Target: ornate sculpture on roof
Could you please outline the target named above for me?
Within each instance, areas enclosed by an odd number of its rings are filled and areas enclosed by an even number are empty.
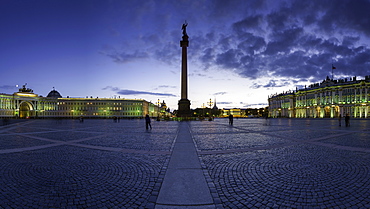
[[[26,88],[27,83],[24,84],[26,85],[21,86],[23,87],[19,89],[19,92],[24,92],[31,93],[34,91],[32,89],[28,88]]]

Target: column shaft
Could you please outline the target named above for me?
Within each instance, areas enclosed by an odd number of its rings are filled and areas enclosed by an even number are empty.
[[[181,99],[187,99],[188,96],[187,91],[187,58],[187,47],[183,45],[182,48],[182,66],[181,83]]]

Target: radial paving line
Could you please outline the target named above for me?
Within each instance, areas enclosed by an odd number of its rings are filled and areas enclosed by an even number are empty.
[[[158,197],[156,204],[156,209],[165,208],[172,208],[174,207],[179,208],[183,207],[190,208],[215,208],[214,202],[202,170],[201,166],[191,134],[187,122],[181,122],[171,157],[169,163]]]

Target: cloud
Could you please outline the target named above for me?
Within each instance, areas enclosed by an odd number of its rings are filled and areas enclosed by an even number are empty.
[[[176,95],[168,93],[162,93],[146,91],[141,91],[125,89],[120,89],[116,87],[108,86],[106,87],[105,87],[101,90],[110,90],[114,91],[118,94],[123,95],[148,95],[161,96],[172,97],[176,97]]]
[[[329,32],[333,30],[338,30],[339,26],[345,30],[351,30],[368,35],[370,35],[370,30],[368,26],[370,23],[370,16],[368,12],[366,12],[370,7],[370,2],[365,0],[352,1],[346,0],[340,0],[342,1],[334,2],[318,1],[316,6],[319,10],[316,12],[320,12],[324,10],[318,8],[326,8],[321,18],[317,19],[318,24],[325,32]]]
[[[240,62],[240,58],[244,55],[240,50],[231,48],[219,54],[218,55],[216,59],[216,64],[229,69],[235,69],[239,68],[244,64]]]
[[[213,94],[215,96],[220,95],[224,95],[228,93],[226,92],[217,92]]]
[[[176,86],[165,85],[161,85],[156,88],[154,88],[154,90],[163,89],[175,89],[178,87]]]
[[[190,77],[196,76],[201,77],[207,77],[207,75],[206,74],[196,73],[191,73],[187,75]]]
[[[145,91],[140,91],[132,90],[122,89],[124,90],[119,90],[117,93],[121,95],[150,95],[163,96],[176,97],[176,95],[172,94],[164,93],[160,93]]]
[[[313,77],[318,81],[330,74],[332,60],[337,66],[337,74],[366,75],[370,74],[369,48],[370,30],[368,26],[370,22],[370,14],[364,10],[370,9],[370,2],[360,0],[352,4],[352,1],[342,0],[338,2],[324,1],[288,1],[270,10],[265,9],[255,13],[244,12],[245,16],[230,23],[229,27],[233,30],[223,30],[216,34],[212,32],[212,37],[217,40],[209,43],[200,53],[199,60],[207,69],[211,66],[233,71],[243,77],[255,79],[261,76],[272,75],[276,77],[301,78],[308,79]],[[269,88],[274,85],[270,82]]]
[[[266,88],[268,89],[276,87],[285,87],[291,84],[292,83],[297,83],[297,81],[295,80],[287,80],[281,79],[279,80],[275,79],[271,79],[273,80],[269,80],[269,82],[265,84],[263,84],[253,83],[252,86],[249,87],[255,89],[262,88]]]
[[[276,1],[237,1],[226,2],[217,0],[200,3],[189,3],[179,2],[171,3],[165,6],[158,2],[146,5],[146,12],[151,16],[154,8],[180,9],[186,5],[185,11],[190,11],[197,15],[190,15],[188,33],[190,37],[190,42],[188,50],[188,59],[189,65],[197,65],[203,70],[208,71],[221,69],[234,72],[245,78],[253,80],[265,76],[284,77],[294,79],[302,78],[308,80],[317,81],[321,80],[331,73],[331,65],[332,61],[337,67],[335,74],[342,75],[370,75],[370,67],[369,57],[370,23],[370,2],[366,0],[351,1],[347,0],[328,1],[316,0],[309,1],[291,0],[275,2]],[[125,63],[140,59],[153,58],[167,64],[178,67],[181,60],[181,50],[179,46],[180,34],[180,26],[174,30],[170,16],[163,12],[154,20],[160,22],[157,27],[161,29],[160,36],[151,24],[144,35],[138,35],[138,44],[123,44],[114,48],[101,50],[103,55],[110,57],[115,63]],[[138,11],[133,19],[137,22],[144,21],[141,17],[145,10],[134,7]],[[198,72],[198,76],[205,75]],[[258,83],[254,88],[259,88]],[[202,10],[204,6],[208,10]],[[224,14],[228,14],[226,19]],[[273,86],[272,82],[269,87]]]
[[[0,89],[8,90],[12,90],[17,89],[17,86],[13,85],[0,85]]]
[[[264,32],[264,29],[262,28],[264,19],[263,15],[259,14],[258,15],[248,16],[241,20],[234,23],[233,23],[232,27],[235,32],[240,36],[244,36],[247,32],[248,33],[256,31],[260,32]]]
[[[155,50],[152,51],[154,52],[151,56],[158,60],[169,65],[178,66],[179,63],[181,63],[180,56],[180,52],[181,48],[180,47],[176,48],[174,47],[178,45],[176,45],[172,42],[166,42],[168,43],[158,44],[158,47],[155,47]]]
[[[161,88],[178,88],[176,86],[164,85],[161,85],[157,87]]]
[[[233,104],[233,102],[217,102],[218,105],[222,105],[227,104],[225,105],[229,104]]]
[[[110,51],[100,51],[100,54],[106,55],[107,56],[113,60],[113,62],[118,63],[126,63],[131,62],[137,60],[149,58],[149,54],[145,52],[141,51],[135,51],[131,53],[121,52],[115,51],[117,50],[114,50]]]
[[[259,108],[264,107],[268,106],[268,103],[258,103],[254,104],[245,104],[243,107],[251,108],[254,107],[252,108],[261,107]]]
[[[103,88],[101,89],[103,90],[107,90],[117,91],[121,90],[117,87],[107,86]]]

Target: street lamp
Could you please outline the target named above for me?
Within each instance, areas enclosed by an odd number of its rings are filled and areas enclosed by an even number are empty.
[[[209,102],[206,103],[209,105],[210,109],[212,108],[213,103],[211,99],[210,98]]]
[[[158,98],[157,106],[158,104],[157,109],[158,107],[157,115],[158,113],[157,120],[158,121],[160,121],[160,117],[159,119],[160,115],[160,101]]]
[[[212,118],[212,110],[211,112],[213,103],[211,99],[211,97],[209,101],[207,104],[208,104],[210,108],[210,112],[209,121],[213,120],[212,119],[211,116]]]

